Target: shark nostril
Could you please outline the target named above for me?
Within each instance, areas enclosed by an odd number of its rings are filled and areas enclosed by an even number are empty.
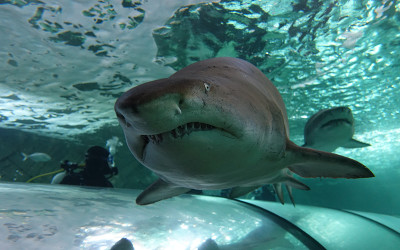
[[[136,105],[132,105],[131,109],[134,114],[138,114],[139,112],[139,111]]]
[[[119,112],[116,112],[117,118],[119,119],[120,123],[122,123],[126,125],[127,127],[131,127],[131,125],[126,119],[124,115]]]
[[[125,117],[119,112],[116,112],[117,118],[123,121],[125,121]]]

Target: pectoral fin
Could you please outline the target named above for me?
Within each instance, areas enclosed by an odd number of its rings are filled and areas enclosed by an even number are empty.
[[[159,179],[151,185],[145,190],[137,197],[136,202],[139,205],[147,205],[158,201],[176,196],[187,192],[191,190],[190,189],[174,185],[166,182],[161,179]]]
[[[300,147],[289,141],[287,145],[287,153],[291,159],[292,163],[287,167],[293,172],[302,177],[309,178],[323,177],[332,178],[363,178],[374,177],[374,174],[369,169],[359,162],[346,157],[331,153],[316,150],[308,148]]]
[[[358,148],[370,146],[372,145],[367,143],[361,142],[359,141],[354,139],[350,139],[346,144],[341,147],[348,148]]]

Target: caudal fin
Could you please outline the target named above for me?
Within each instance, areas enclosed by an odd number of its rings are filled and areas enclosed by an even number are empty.
[[[21,153],[22,157],[23,157],[22,161],[26,161],[28,159],[28,155],[22,152]]]
[[[302,177],[309,178],[323,177],[330,178],[347,178],[351,179],[358,178],[365,178],[374,177],[374,174],[365,166],[359,162],[349,158],[335,154],[297,146],[293,142],[289,141],[287,145],[287,151],[290,156],[293,163],[288,166],[291,171]]]

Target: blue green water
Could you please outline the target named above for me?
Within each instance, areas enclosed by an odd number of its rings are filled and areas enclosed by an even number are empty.
[[[225,1],[206,3],[199,1],[168,1],[162,4],[158,1],[4,1],[0,2],[0,127],[68,141],[78,141],[85,144],[85,135],[98,137],[104,142],[119,131],[113,108],[116,98],[129,88],[147,81],[165,77],[195,61],[220,56],[232,56],[248,60],[264,72],[278,88],[285,102],[288,113],[291,139],[299,145],[303,144],[303,130],[307,119],[320,109],[346,105],[352,109],[355,121],[355,138],[373,145],[362,149],[339,149],[334,151],[362,162],[374,172],[377,177],[367,180],[311,180],[306,182],[313,189],[309,192],[295,191],[296,201],[300,203],[399,214],[400,200],[397,193],[400,188],[400,158],[398,151],[400,144],[399,108],[400,86],[399,48],[400,42],[400,3],[396,1]],[[125,177],[131,175],[136,178],[121,177],[116,183],[119,187],[134,187],[137,179],[154,178],[126,167]],[[26,147],[42,152],[47,145],[35,145],[26,137],[25,143],[2,145],[20,151]],[[6,177],[8,172],[29,171],[11,164],[1,175]],[[122,167],[135,160],[126,152],[123,159],[118,159]],[[53,158],[62,159],[63,152],[58,152]],[[31,176],[41,173],[41,169],[35,169]],[[115,128],[110,132],[104,132],[104,128]],[[7,177],[0,180],[11,181]],[[51,147],[60,147],[59,143]],[[21,176],[20,181],[27,181]]]

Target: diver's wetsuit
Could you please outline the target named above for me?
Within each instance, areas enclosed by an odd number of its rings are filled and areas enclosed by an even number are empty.
[[[66,175],[60,183],[60,184],[75,185],[86,186],[109,187],[114,187],[111,183],[105,176],[113,173],[109,165],[108,160],[109,152],[105,149],[101,147],[97,146],[93,146],[88,150],[86,154],[85,165],[83,171],[75,173],[73,170],[67,171]]]
[[[113,186],[110,181],[107,180],[103,175],[93,176],[89,176],[84,172],[80,172],[82,173],[71,173],[65,176],[61,182],[59,183],[61,184],[74,185],[86,186],[107,187],[113,187]]]

